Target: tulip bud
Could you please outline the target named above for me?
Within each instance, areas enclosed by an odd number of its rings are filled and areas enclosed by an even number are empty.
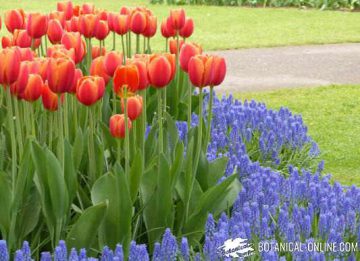
[[[157,18],[154,16],[147,16],[147,22],[145,30],[144,29],[143,35],[146,37],[152,37],[156,34],[157,26]]]
[[[115,15],[113,18],[113,26],[114,30],[117,34],[122,35],[126,34],[129,30],[129,20],[130,20],[128,15]]]
[[[34,43],[33,41],[34,46],[32,46],[32,39],[28,34],[26,30],[20,30],[16,29],[14,32],[13,37],[13,45],[18,46],[22,48],[28,48],[32,47],[35,49],[39,47],[41,42],[40,43],[40,39],[35,39]]]
[[[131,13],[131,9],[129,7],[123,6],[122,8],[121,6],[120,13],[122,15],[130,15]]]
[[[84,40],[81,37],[80,33],[76,32],[65,32],[62,37],[61,42],[66,48],[67,49],[71,49],[72,47],[75,51],[75,62],[76,64],[80,63],[85,56],[86,54],[86,44]]]
[[[210,84],[210,86],[215,86],[220,85],[223,81],[225,77],[226,73],[226,66],[225,59],[222,57],[217,56],[213,56],[213,60],[211,65],[210,76],[210,80],[209,78]]]
[[[55,93],[51,91],[47,84],[44,84],[42,90],[42,95],[41,93],[42,99],[42,101],[44,108],[50,111],[56,111],[58,108],[58,95]],[[62,103],[64,99],[64,95],[61,95],[61,101]]]
[[[94,14],[95,12],[95,5],[91,3],[85,3],[81,6],[80,13],[80,14],[84,15],[85,14]]]
[[[39,13],[32,13],[28,15],[26,26],[27,33],[33,38],[35,39],[40,38],[44,35],[46,34],[48,25],[48,17]]]
[[[34,61],[36,61],[39,65],[39,69],[38,73],[42,78],[44,82],[46,81],[47,77],[48,64],[49,60],[48,58],[35,58]]]
[[[110,31],[114,32],[114,21],[115,17],[117,14],[113,12],[109,12],[107,18],[109,29]]]
[[[147,63],[143,61],[135,59],[132,63],[133,64],[137,67],[139,76],[139,83],[138,90],[143,90],[149,87],[149,86],[148,72]]]
[[[166,86],[170,83],[173,78],[172,66],[170,62],[165,55],[156,55],[152,57],[151,56],[150,61],[148,67],[148,75],[150,83],[153,87],[158,88],[162,88]]]
[[[146,27],[146,15],[144,12],[136,11],[131,15],[130,20],[130,28],[132,32],[136,34],[140,34],[143,33]]]
[[[123,56],[121,53],[113,51],[112,51],[105,54],[104,63],[106,72],[109,76],[113,77],[115,71],[118,66],[122,65],[123,60]]]
[[[20,54],[21,61],[32,61],[36,55],[34,51],[33,51],[29,48],[20,48],[16,47],[18,50]]]
[[[72,1],[68,1],[64,2],[58,2],[57,5],[57,10],[61,12],[64,12],[66,21],[67,20],[70,20],[72,18],[73,14],[73,5]]]
[[[17,79],[19,72],[20,68],[21,56],[19,49],[11,49],[10,48],[6,49],[0,50],[0,84],[5,85],[9,85],[15,82]]]
[[[139,87],[139,74],[138,70],[136,66],[132,64],[128,65],[125,65],[119,66],[116,70],[114,74],[114,92],[121,97],[125,96],[124,95],[125,87],[127,90],[128,96],[131,96],[135,94]]]
[[[142,101],[142,97],[137,95],[138,96],[129,97],[127,100],[127,109],[128,117],[133,121],[135,120],[141,115],[142,111],[143,102]],[[124,99],[121,99],[121,106],[123,113],[124,111]]]
[[[105,47],[102,47],[100,51],[100,47],[98,46],[92,46],[92,59],[94,59],[100,56],[104,56],[106,54],[106,50]],[[99,52],[101,51],[101,53]]]
[[[63,30],[62,26],[58,20],[50,20],[48,24],[48,28],[47,33],[49,39],[52,44],[57,44],[61,42],[62,34],[63,34]]]
[[[184,26],[183,26],[179,32],[179,35],[184,38],[188,38],[189,37],[193,34],[194,28],[194,24],[193,19],[189,18],[186,18]]]
[[[93,60],[90,67],[90,75],[92,76],[96,76],[101,77],[103,78],[106,85],[107,85],[110,79],[110,76],[106,73],[106,69],[104,63],[104,56],[100,56]]]
[[[176,9],[170,10],[170,16],[169,16],[171,23],[171,25],[174,30],[178,30],[182,29],[185,24],[185,13],[184,9],[180,8],[182,9]]]
[[[79,32],[86,38],[92,38],[95,34],[95,29],[97,26],[100,20],[99,17],[93,14],[84,14],[79,17]]]
[[[40,63],[31,61],[23,61],[22,63],[21,61],[18,77],[16,82],[17,83],[12,86],[12,93],[18,96],[22,94],[25,90],[29,80],[29,76],[32,74],[38,74],[38,73],[40,69]]]
[[[125,136],[125,118],[124,114],[118,114],[111,116],[111,117],[109,121],[109,127],[111,135],[116,138],[124,138]],[[132,124],[130,119],[128,117],[128,128],[129,130],[132,128]]]
[[[5,13],[5,20],[4,22],[6,27],[9,32],[13,33],[15,29],[25,29],[25,14],[23,10],[21,9],[13,9],[15,10],[10,10]]]
[[[170,23],[170,19],[169,18],[165,20],[164,20],[161,25],[161,33],[163,37],[168,38],[176,36],[176,32],[172,27]]]
[[[170,39],[169,42],[169,49],[171,54],[177,54],[178,50],[179,52],[181,48],[184,43],[184,41],[183,40],[179,40],[179,48],[177,45],[177,39]]]
[[[33,102],[40,98],[40,97],[42,93],[42,89],[44,84],[42,79],[40,75],[36,74],[30,74],[26,85],[24,90],[22,94],[21,95],[25,100],[29,102]]]
[[[2,38],[2,48],[4,49],[12,46],[13,45],[12,43],[12,39],[10,37],[4,36]]]
[[[70,30],[66,30],[68,31],[75,32],[79,32],[79,17],[74,16],[74,17],[71,18],[70,21],[66,21],[69,22],[70,22]]]
[[[70,59],[66,58],[49,58],[47,77],[49,87],[53,92],[58,93],[62,93],[69,92],[72,86],[73,81],[75,73],[75,66],[74,62]]]
[[[97,102],[98,100],[102,98],[105,90],[105,83],[103,78],[102,77],[92,76],[86,76],[79,79],[78,82],[76,90],[76,96],[79,101],[80,102],[86,106],[90,106]]]
[[[107,21],[108,16],[108,12],[105,10],[95,10],[95,14],[98,16],[101,21]]]
[[[61,25],[63,29],[65,26],[66,21],[64,12],[55,11],[50,13],[49,14],[49,21],[52,20],[57,20]]]
[[[83,77],[83,73],[82,73],[81,69],[76,69],[75,72],[73,83],[71,89],[70,88],[69,93],[76,93],[77,84],[79,79]]]
[[[193,85],[200,88],[210,85],[210,74],[212,63],[212,61],[213,57],[204,55],[197,55],[193,57],[189,60],[188,67],[189,78]]]
[[[198,55],[202,53],[202,51],[201,47],[193,43],[184,43],[181,48],[179,56],[179,58],[181,69],[185,71],[186,73],[188,70],[188,65],[189,61],[193,56]]]
[[[100,41],[104,40],[108,35],[109,33],[109,28],[107,22],[100,20],[95,29],[95,38]]]

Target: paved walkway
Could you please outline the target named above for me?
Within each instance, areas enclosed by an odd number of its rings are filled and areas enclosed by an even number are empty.
[[[292,87],[303,87],[336,84],[360,84],[360,44],[332,44],[330,45],[323,45],[265,48],[243,49],[238,50],[220,51],[212,52],[223,56],[226,58],[228,70],[227,76],[221,88],[217,88],[217,92],[224,91],[228,92],[233,91],[261,91]]]

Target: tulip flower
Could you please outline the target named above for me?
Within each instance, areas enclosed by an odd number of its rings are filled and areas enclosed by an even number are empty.
[[[37,100],[41,97],[43,86],[44,84],[42,79],[40,75],[36,74],[30,74],[26,85],[24,90],[21,94],[21,97],[27,101],[29,102],[33,102]]]
[[[140,11],[136,11],[131,15],[130,20],[130,29],[133,33],[138,34],[138,35],[143,33],[145,31],[146,27],[147,18],[145,13]]]
[[[131,13],[131,9],[128,7],[124,6],[120,8],[120,14],[123,15],[130,15]]]
[[[171,39],[169,42],[169,49],[171,54],[177,54],[181,48],[183,46],[184,42],[183,40],[179,40],[179,45],[178,47],[178,43],[177,39]]]
[[[140,80],[139,78],[139,74],[138,70],[136,66],[132,64],[128,65],[125,65],[119,66],[116,70],[114,74],[114,92],[121,97],[130,96],[134,95],[138,89]]]
[[[4,49],[0,51],[0,84],[5,85],[9,85],[15,82],[17,79],[19,73],[20,67],[21,58],[21,54],[18,48],[10,49],[9,47],[8,49]]]
[[[50,58],[48,65],[47,78],[49,87],[53,92],[58,93],[62,93],[69,92],[72,86],[73,81],[75,73],[75,64],[71,59],[67,58]]]
[[[193,34],[194,28],[194,24],[193,19],[190,18],[186,18],[184,26],[180,29],[179,34],[180,36],[184,38],[188,38]]]
[[[71,89],[70,87],[69,93],[76,93],[77,84],[79,79],[83,77],[83,73],[82,73],[81,69],[76,69],[75,72],[73,83]]]
[[[42,98],[42,102],[45,109],[51,111],[56,111],[58,108],[58,95],[55,93],[51,91],[47,84],[44,84],[42,90],[42,95],[41,93]],[[61,95],[61,101],[62,103],[64,99],[64,95]]]
[[[72,1],[67,1],[63,2],[58,2],[57,5],[57,11],[64,12],[65,18],[66,20],[70,20],[72,18],[73,14],[73,5]]]
[[[164,55],[156,55],[152,57],[151,56],[150,61],[148,67],[148,75],[150,83],[153,87],[158,88],[162,88],[166,86],[170,83],[174,76],[174,74],[172,66],[172,62],[170,62],[168,58]]]
[[[11,47],[12,45],[12,39],[10,37],[4,36],[2,38],[2,48],[4,49],[8,47]]]
[[[109,121],[109,127],[111,135],[116,138],[124,138],[125,136],[125,126],[126,126],[125,122],[125,118],[124,114],[118,114],[111,116],[111,117]],[[130,119],[128,117],[127,123],[128,121],[128,127],[129,131],[132,127],[132,124]]]
[[[61,42],[63,32],[63,28],[61,24],[58,20],[57,20],[54,19],[49,21],[48,26],[47,34],[49,39],[52,44],[57,44]]]
[[[108,17],[108,11],[104,10],[95,10],[95,14],[99,17],[99,19],[103,21],[107,21]]]
[[[75,51],[75,63],[77,64],[81,62],[85,56],[86,54],[86,44],[84,40],[81,37],[80,33],[76,32],[65,32],[62,37],[61,42],[66,48],[67,49],[71,49],[72,47]]]
[[[100,48],[99,46],[92,46],[92,59],[94,59],[100,56],[104,56],[106,54],[106,50],[105,47]]]
[[[108,35],[109,33],[109,28],[107,22],[100,20],[95,29],[95,38],[100,41],[104,40]]]
[[[156,34],[157,26],[157,18],[154,16],[147,16],[147,20],[146,27],[143,33],[144,36],[150,38],[148,37],[152,37]]]
[[[94,14],[95,12],[95,5],[91,3],[85,3],[81,6],[80,13],[81,14],[83,15],[86,14],[84,15],[89,14]]]
[[[118,66],[122,65],[123,60],[123,56],[121,53],[114,51],[112,51],[105,54],[104,63],[105,69],[107,74],[112,77],[113,76],[115,71]]]
[[[115,28],[114,30],[114,19],[117,14],[113,12],[108,12],[107,18],[109,29],[110,31],[114,32]]]
[[[183,28],[183,27],[185,24],[185,13],[184,9],[180,8],[182,9],[176,9],[170,10],[170,16],[169,16],[172,28],[177,31],[178,31]]]
[[[73,61],[75,62],[76,57],[75,56],[75,51],[72,47],[71,49],[66,49],[64,45],[53,45],[47,49],[47,57],[52,58],[69,58]]]
[[[217,56],[213,56],[213,60],[211,66],[210,74],[209,79],[210,86],[215,86],[220,85],[223,81],[225,77],[226,73],[226,66],[225,59],[222,57]]]
[[[176,32],[172,27],[170,23],[170,21],[169,19],[165,19],[165,21],[164,19],[161,25],[161,33],[164,38],[168,38],[176,36]]]
[[[19,51],[20,55],[21,61],[32,61],[36,56],[35,52],[33,51],[29,48],[23,48],[13,47],[15,48]]]
[[[30,13],[27,18],[26,29],[28,34],[34,39],[40,38],[44,35],[46,34],[48,25],[48,17],[39,13]]]
[[[113,28],[115,32],[119,35],[123,35],[127,33],[129,30],[129,22],[130,20],[128,15],[115,15],[112,22],[113,24]]]
[[[20,63],[20,67],[18,77],[16,82],[17,83],[12,86],[12,93],[18,96],[22,94],[25,90],[29,80],[29,76],[32,74],[38,74],[40,70],[40,63],[36,61],[24,61]]]
[[[5,17],[4,22],[6,27],[9,32],[13,33],[15,29],[25,29],[25,14],[23,10],[21,9],[12,9],[14,10],[10,10],[5,13]]]
[[[180,65],[182,70],[186,72],[188,71],[188,65],[189,61],[193,56],[198,55],[202,53],[202,51],[201,47],[193,43],[184,43],[181,48],[179,56]]]
[[[76,96],[80,103],[81,103],[87,106],[90,106],[97,102],[97,101],[103,97],[105,89],[105,83],[103,78],[102,77],[94,76],[84,76],[78,80],[76,91]]]
[[[32,38],[28,35],[27,31],[22,29],[15,29],[13,36],[12,44],[15,46],[18,46],[22,48],[28,48],[32,47],[36,49],[37,48],[39,47],[41,43],[40,39],[35,39],[33,43],[32,41]],[[33,47],[32,45],[33,44]]]
[[[73,16],[79,17],[80,13],[80,6],[78,5],[74,5],[73,8]]]
[[[57,20],[61,25],[63,29],[65,26],[66,21],[64,12],[55,11],[50,13],[49,14],[49,21],[52,20]]]
[[[98,25],[99,21],[100,21],[99,17],[91,13],[89,14],[84,14],[79,17],[79,32],[86,38],[91,38],[95,36],[95,30]]]
[[[209,56],[201,55],[196,55],[189,60],[188,67],[189,78],[193,85],[200,88],[200,89],[210,84],[209,79],[209,74],[211,67],[211,61]]]
[[[33,60],[39,64],[39,68],[38,73],[42,78],[44,82],[46,81],[47,77],[48,64],[49,60],[48,58],[36,58]]]
[[[68,21],[67,22],[67,27],[68,27],[67,31],[74,32],[79,32],[79,17],[73,16],[75,17],[73,17]]]
[[[107,74],[104,62],[104,56],[102,56],[95,58],[92,62],[90,68],[90,75],[93,76],[98,76],[103,78],[105,82],[106,86],[107,85],[110,79],[110,76]]]
[[[133,121],[135,120],[141,115],[143,107],[142,98],[142,97],[137,95],[138,96],[129,97],[127,100],[127,110],[128,116],[132,122]],[[123,113],[124,111],[124,99],[121,99],[121,106]]]
[[[139,77],[139,83],[138,90],[144,90],[149,87],[148,71],[148,67],[146,62],[139,59],[134,59],[136,60],[132,61],[132,64],[136,66],[138,71]]]

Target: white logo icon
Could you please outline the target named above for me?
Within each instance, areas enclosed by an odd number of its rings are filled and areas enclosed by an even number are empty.
[[[222,246],[218,247],[217,251],[220,255],[224,257],[237,258],[242,258],[253,255],[254,254],[254,250],[251,245],[251,244],[247,242],[247,239],[237,238],[233,239],[230,239],[226,240]]]

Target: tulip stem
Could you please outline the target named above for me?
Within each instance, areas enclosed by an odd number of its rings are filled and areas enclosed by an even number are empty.
[[[188,104],[188,116],[187,123],[188,131],[190,130],[191,126],[192,109],[192,87],[193,89],[191,81],[189,79],[189,87]]]
[[[69,133],[68,118],[68,102],[65,102],[64,105],[64,125],[65,139],[69,140]]]
[[[132,53],[131,46],[132,45],[131,42],[131,32],[129,32],[128,35],[129,39],[128,44],[128,58],[131,58]]]
[[[116,34],[117,33],[113,32],[113,48],[111,49],[115,50],[116,42]]]
[[[144,157],[145,149],[145,133],[147,125],[147,96],[146,89],[144,90],[142,90],[141,93],[143,101],[143,105],[142,107],[143,109],[141,119],[142,117],[142,126],[140,136],[141,134],[141,142],[142,140],[141,146],[142,154]],[[144,160],[143,158],[143,162],[144,164]]]
[[[31,132],[33,137],[36,137],[35,119],[35,115],[34,111],[33,104],[28,104],[30,108],[29,109],[30,113],[31,127]]]
[[[96,178],[96,164],[94,140],[95,131],[94,121],[93,116],[94,118],[93,112],[93,108],[92,106],[88,108],[89,112],[89,125],[90,129],[89,138],[89,142],[88,146],[89,152],[89,171],[91,178],[92,185],[95,182]]]
[[[123,63],[125,66],[126,58],[126,52],[127,54],[125,47],[124,38],[122,34],[121,37],[122,46],[123,54]]]
[[[129,156],[130,152],[129,145],[129,136],[128,121],[128,117],[127,98],[127,89],[125,86],[124,91],[124,105],[125,123],[125,173],[127,178],[129,178]]]
[[[168,38],[166,38],[165,41],[165,52],[168,52]]]
[[[195,164],[195,168],[194,166],[195,174],[197,168],[201,150],[202,146],[202,137],[203,119],[203,95],[202,88],[200,88],[199,95],[199,113],[198,134],[198,138],[197,142],[198,142],[196,151]]]
[[[48,128],[49,126],[48,132],[49,130],[49,145],[48,143],[50,150],[52,150],[53,134],[53,113],[51,112],[46,113],[48,114],[49,121],[49,125]]]
[[[63,127],[63,123],[61,105],[61,95],[58,95],[58,110],[57,114],[58,116],[58,120],[59,142],[60,143],[58,147],[58,156],[64,171],[64,138]]]
[[[140,52],[140,34],[136,34],[136,54],[139,54]]]
[[[150,54],[151,54],[152,50],[151,52],[150,39],[150,37],[148,37],[147,40],[147,53]]]
[[[210,93],[208,105],[208,109],[207,114],[208,112],[207,125],[206,136],[203,150],[206,152],[208,145],[210,141],[211,126],[212,116],[213,98],[213,86],[210,86]]]
[[[21,121],[19,109],[19,103],[17,98],[15,97],[14,101],[15,115],[16,131],[19,148],[19,158],[21,159],[23,152],[23,138],[21,124],[20,126]]]
[[[9,85],[6,89],[7,96],[6,101],[7,99],[7,103],[8,113],[7,112],[8,118],[10,131],[12,158],[11,156],[12,170],[12,178],[13,184],[12,182],[13,187],[13,191],[15,191],[15,186],[17,171],[17,151],[15,133],[14,121],[12,99]]]
[[[162,107],[162,89],[158,90],[158,116],[159,134],[159,142],[158,140],[159,146],[159,157],[162,152],[163,154],[163,134],[162,113],[163,108]]]

